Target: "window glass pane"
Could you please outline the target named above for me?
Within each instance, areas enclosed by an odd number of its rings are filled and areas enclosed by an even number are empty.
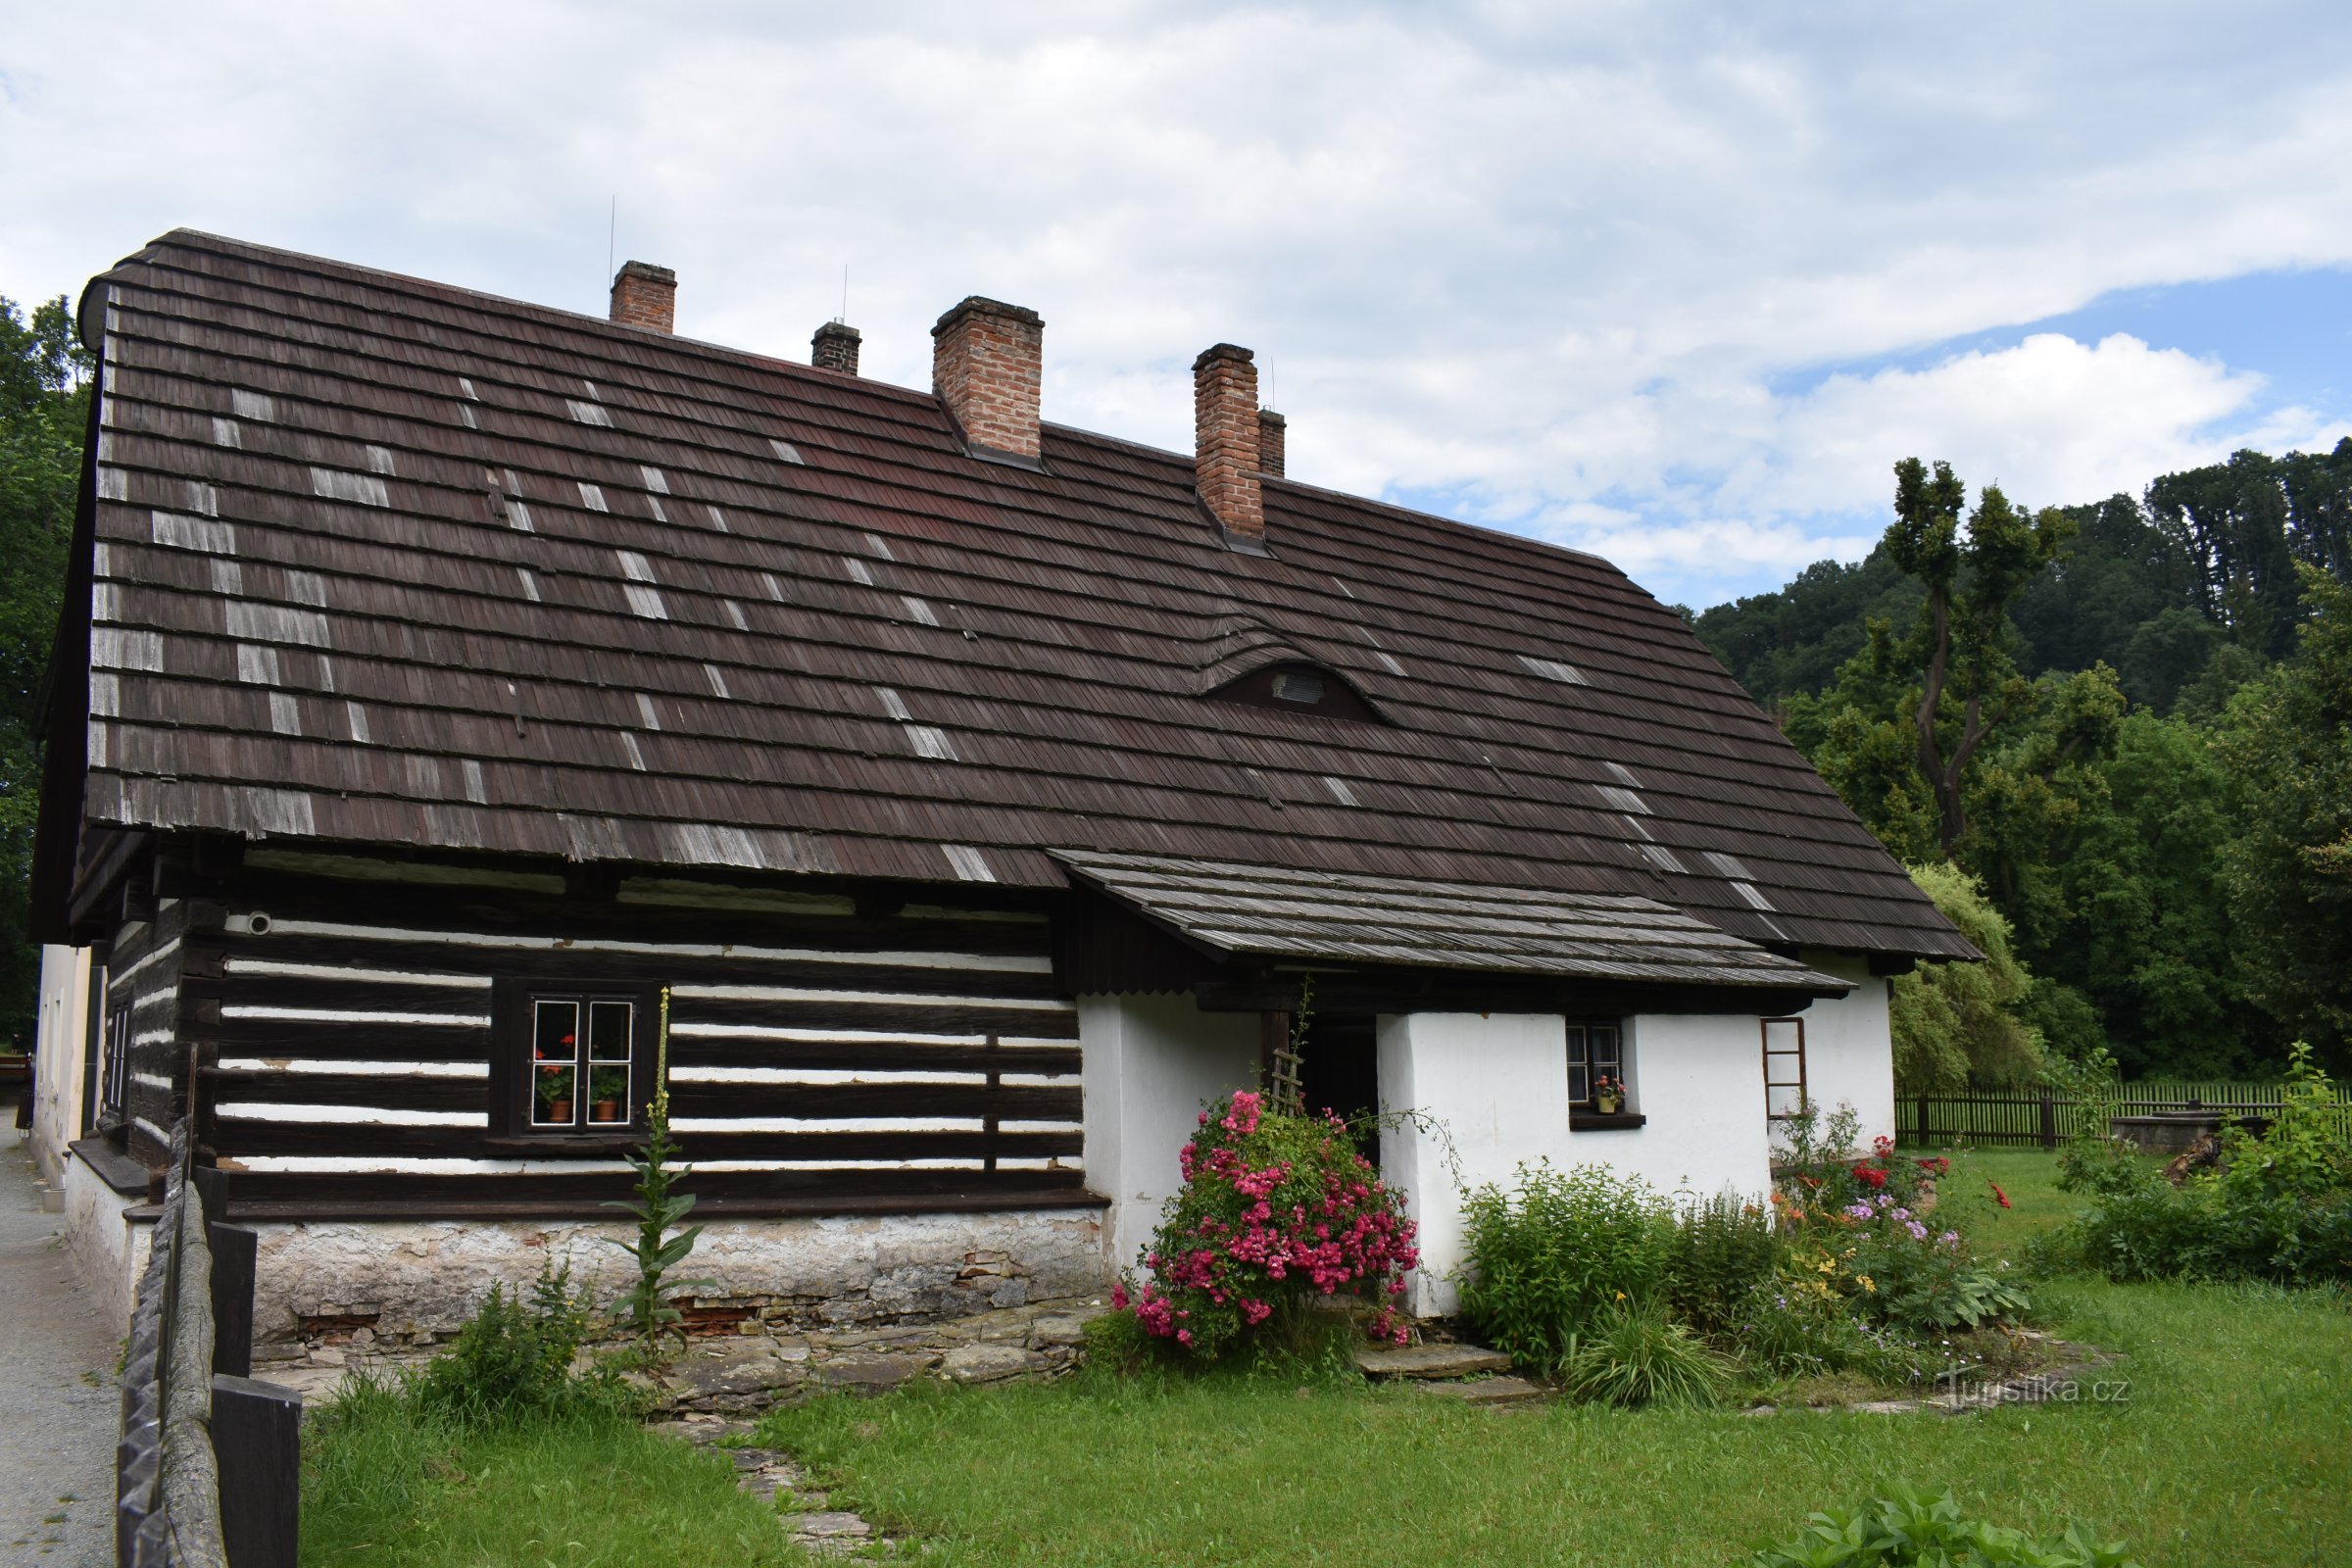
[[[592,1061],[626,1063],[630,1060],[633,1005],[626,1002],[600,1002],[590,1003],[590,1046]]]
[[[1589,1102],[1592,1098],[1590,1082],[1592,1072],[1587,1030],[1583,1026],[1570,1024],[1567,1029],[1567,1044],[1569,1086],[1569,1098],[1572,1103]]]
[[[535,1003],[534,1053],[536,1060],[543,1062],[567,1062],[576,1059],[578,1007],[576,1003],[541,1001]]]
[[[578,1004],[569,1002],[538,1001],[534,1003],[530,1123],[535,1126],[572,1126],[578,1121]]]
[[[1591,1052],[1595,1072],[1605,1074],[1614,1080],[1622,1076],[1622,1061],[1619,1030],[1613,1026],[1592,1026],[1589,1031],[1592,1042]]]

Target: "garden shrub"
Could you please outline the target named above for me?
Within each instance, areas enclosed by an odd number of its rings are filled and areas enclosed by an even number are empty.
[[[1678,1318],[1710,1335],[1729,1331],[1757,1287],[1774,1279],[1784,1248],[1766,1208],[1728,1194],[1679,1208],[1665,1240],[1666,1298]]]
[[[2234,1125],[2224,1130],[2222,1169],[2194,1174],[2180,1189],[2172,1188],[2141,1157],[2097,1147],[2109,1143],[2101,1117],[2068,1152],[2061,1183],[2095,1199],[2095,1206],[2078,1218],[2053,1249],[2121,1282],[2155,1278],[2264,1279],[2296,1285],[2352,1280],[2352,1132],[2347,1131],[2344,1102],[2302,1042],[2291,1049],[2283,1103],[2262,1139]]]
[[[1686,1327],[1669,1319],[1662,1307],[1628,1303],[1604,1308],[1576,1339],[1561,1370],[1562,1385],[1575,1397],[1629,1406],[1653,1403],[1705,1406],[1714,1404],[1732,1380],[1736,1363],[1712,1349]]]
[[[1797,1379],[1852,1370],[1881,1383],[1903,1381],[1920,1374],[1923,1359],[1916,1347],[1855,1317],[1842,1295],[1823,1275],[1788,1272],[1752,1288],[1725,1334],[1744,1361],[1760,1373]]]
[[[1179,1153],[1185,1183],[1167,1204],[1145,1262],[1149,1277],[1132,1293],[1124,1282],[1113,1290],[1114,1306],[1130,1311],[1144,1332],[1209,1359],[1271,1321],[1292,1338],[1313,1337],[1300,1311],[1311,1300],[1346,1296],[1376,1302],[1370,1330],[1403,1344],[1407,1330],[1392,1299],[1404,1291],[1403,1273],[1418,1265],[1414,1223],[1404,1217],[1400,1196],[1385,1185],[1354,1147],[1347,1124],[1335,1116],[1313,1117],[1268,1111],[1260,1095],[1243,1090],[1200,1112],[1198,1134]]]
[[[2072,1523],[2060,1537],[2041,1538],[1966,1516],[1949,1489],[1932,1493],[1897,1482],[1884,1494],[1852,1508],[1815,1512],[1795,1539],[1756,1551],[1748,1568],[2138,1568],[2124,1544],[2103,1542],[2086,1525]]]
[[[546,1413],[567,1406],[612,1397],[603,1381],[574,1378],[571,1365],[593,1319],[588,1294],[570,1292],[568,1264],[559,1267],[545,1260],[526,1299],[520,1290],[511,1295],[495,1284],[474,1317],[462,1330],[453,1346],[434,1357],[415,1379],[414,1394],[419,1405],[428,1412],[470,1423],[487,1423]]]
[[[1521,1365],[1556,1373],[1574,1352],[1575,1341],[1603,1310],[1622,1302],[1647,1303],[1659,1295],[1667,1274],[1674,1222],[1664,1200],[1641,1181],[1621,1178],[1602,1166],[1578,1166],[1564,1173],[1542,1163],[1519,1166],[1512,1190],[1490,1183],[1471,1194],[1465,1203],[1467,1267],[1458,1280],[1462,1312],[1488,1342]]]

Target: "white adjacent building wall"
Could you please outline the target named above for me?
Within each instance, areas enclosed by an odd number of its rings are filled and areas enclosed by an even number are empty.
[[[32,1150],[44,1177],[53,1183],[62,1183],[70,1143],[78,1137],[86,1121],[84,1095],[92,968],[89,949],[46,944],[42,949],[33,1079],[28,1091],[33,1097]]]
[[[1080,999],[1080,1040],[1084,1054],[1084,1156],[1090,1189],[1111,1201],[1102,1223],[1106,1262],[1112,1276],[1133,1267],[1152,1233],[1164,1202],[1182,1185],[1177,1153],[1195,1132],[1203,1102],[1258,1084],[1260,1048],[1259,1019],[1254,1013],[1203,1013],[1188,995],[1091,996]]]
[[[1870,975],[1868,961],[1861,956],[1807,950],[1800,960],[1821,971],[1854,982],[1856,989],[1843,998],[1818,1001],[1804,1014],[1807,1095],[1826,1117],[1842,1104],[1852,1104],[1858,1116],[1861,1148],[1878,1136],[1894,1135],[1894,1101],[1888,1005],[1890,981]]]
[[[1379,1080],[1383,1112],[1414,1112],[1384,1127],[1380,1147],[1383,1178],[1406,1195],[1408,1210],[1419,1225],[1423,1265],[1408,1285],[1407,1305],[1418,1316],[1454,1312],[1458,1295],[1448,1276],[1464,1258],[1461,1203],[1466,1193],[1491,1182],[1508,1186],[1519,1163],[1546,1158],[1562,1166],[1572,1161],[1563,1015],[1427,1012],[1383,1016],[1378,1025]]]

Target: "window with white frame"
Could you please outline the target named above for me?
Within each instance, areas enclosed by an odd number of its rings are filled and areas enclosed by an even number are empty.
[[[1572,1108],[1593,1110],[1603,1097],[1612,1099],[1621,1106],[1630,1105],[1631,1096],[1626,1084],[1622,1024],[1615,1021],[1568,1021],[1567,1026],[1567,1054],[1569,1099]]]

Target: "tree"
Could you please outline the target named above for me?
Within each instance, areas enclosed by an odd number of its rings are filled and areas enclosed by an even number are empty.
[[[37,723],[42,681],[55,629],[75,501],[88,410],[90,360],[74,340],[65,299],[40,304],[26,322],[16,304],[0,296],[0,1029],[22,1043],[29,1040],[37,1008],[38,950],[29,940],[27,895],[33,829],[38,809]]]
[[[1965,489],[1946,462],[1936,462],[1932,474],[1915,457],[1896,464],[1896,516],[1881,546],[1899,568],[1922,581],[1928,596],[1907,650],[1921,669],[1920,694],[1912,715],[1918,764],[1937,808],[1939,850],[1947,859],[1968,829],[1963,784],[1971,761],[1993,728],[2025,695],[2011,654],[2008,610],[2028,582],[2047,565],[2074,527],[2072,521],[2053,508],[2033,518],[2012,506],[1996,485],[1983,488],[1964,542],[1959,531]]]
[[[1895,978],[1889,1000],[1895,1078],[1910,1092],[2031,1083],[2044,1063],[2040,1036],[2015,1013],[2034,982],[2012,953],[2009,926],[1973,876],[1947,862],[1907,867],[1915,883],[1984,956],[1983,963],[1937,963]]]
[[[2352,588],[2316,567],[2300,567],[2306,614],[2292,659],[2239,691],[2225,716],[2218,745],[2242,787],[2242,830],[2226,857],[2230,906],[2244,934],[2241,949],[2250,990],[2267,1009],[2340,1062],[2352,1034]]]

